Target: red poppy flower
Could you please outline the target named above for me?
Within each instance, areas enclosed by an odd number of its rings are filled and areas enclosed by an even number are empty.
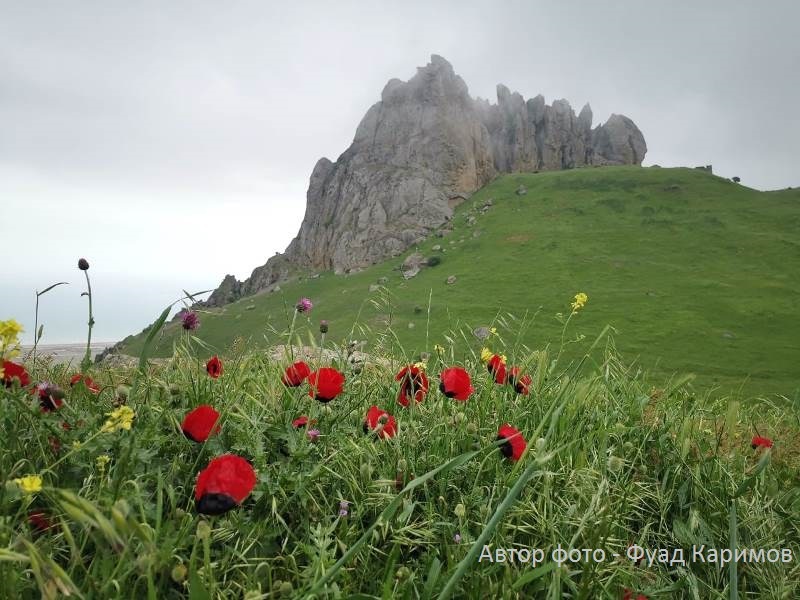
[[[54,525],[48,516],[44,511],[36,510],[30,512],[28,515],[28,523],[37,532],[43,533],[53,528]]]
[[[203,514],[212,515],[222,514],[241,504],[254,488],[256,481],[256,476],[253,468],[247,460],[239,456],[231,454],[226,454],[212,460],[204,470],[199,473],[196,485],[195,498],[197,511]]]
[[[187,414],[182,423],[181,428],[185,436],[194,442],[203,443],[212,435],[220,432],[220,426],[218,423],[220,415],[212,406],[204,404],[199,406]]]
[[[444,370],[441,374],[440,390],[446,397],[465,402],[475,389],[472,387],[469,374],[462,367],[452,367]]]
[[[506,457],[515,462],[519,460],[526,448],[526,442],[520,431],[514,428],[508,424],[504,424],[499,428],[497,440],[505,440],[499,447],[502,453]]]
[[[531,376],[527,374],[520,375],[521,369],[515,366],[509,370],[507,382],[514,387],[517,394],[528,395],[529,393],[529,388],[532,382]]]
[[[80,373],[76,373],[70,380],[70,386],[73,386],[82,380],[86,388],[92,392],[96,394],[100,391],[99,387],[89,376],[85,376]]]
[[[285,369],[285,373],[281,378],[282,383],[286,386],[295,387],[300,386],[306,379],[311,372],[309,367],[304,361],[297,361]]]
[[[301,416],[292,421],[292,426],[296,429],[302,428],[307,426],[309,422],[308,416],[302,415]]]
[[[308,382],[310,386],[309,396],[316,399],[321,402],[326,403],[331,401],[342,392],[345,379],[344,375],[335,369],[324,367],[308,375]]]
[[[223,371],[223,367],[222,363],[218,357],[215,354],[206,364],[206,368],[208,375],[215,379],[222,375]]]
[[[3,382],[6,387],[11,387],[14,379],[18,380],[21,387],[27,387],[30,383],[30,378],[24,366],[7,360],[3,360],[3,374],[2,378]]]
[[[390,438],[396,435],[397,431],[397,424],[395,418],[387,412],[380,409],[374,405],[367,411],[363,426],[364,432],[375,431],[380,436],[386,439]]]
[[[42,412],[48,413],[60,408],[63,404],[64,393],[58,387],[43,381],[35,387],[31,393],[38,393],[38,397]]]
[[[507,375],[505,362],[502,360],[501,356],[494,354],[487,363],[487,369],[494,377],[496,384],[502,384],[506,383]]]
[[[758,436],[754,436],[751,441],[751,445],[754,450],[760,447],[767,448],[773,448],[773,441],[766,437]]]
[[[634,592],[628,588],[624,588],[622,600],[634,600],[634,595],[633,597]],[[648,600],[647,596],[643,594],[638,594],[635,596],[635,600]]]
[[[427,377],[423,370],[418,367],[413,365],[409,365],[400,370],[395,377],[395,381],[401,381],[401,386],[398,395],[397,402],[403,406],[408,406],[412,397],[417,403],[422,402],[429,389],[429,382]]]

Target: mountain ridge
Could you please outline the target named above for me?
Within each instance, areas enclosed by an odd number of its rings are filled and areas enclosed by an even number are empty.
[[[430,62],[406,82],[393,77],[383,88],[380,100],[370,107],[358,126],[352,143],[334,162],[324,156],[316,162],[309,181],[306,210],[298,233],[283,253],[274,255],[242,282],[228,274],[203,305],[220,306],[257,292],[273,290],[299,269],[328,270],[345,274],[404,252],[451,218],[455,207],[500,174],[611,165],[640,165],[647,149],[644,137],[631,119],[614,113],[607,122],[592,129],[592,111],[587,103],[577,116],[567,100],[559,99],[548,105],[542,95],[527,100],[500,83],[497,87],[497,104],[470,97],[467,85],[445,58],[433,54]]]

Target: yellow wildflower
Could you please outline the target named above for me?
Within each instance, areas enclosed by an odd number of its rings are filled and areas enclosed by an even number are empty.
[[[491,327],[490,330],[490,334],[493,335],[497,335],[497,331],[496,327]]]
[[[18,485],[25,494],[33,494],[42,490],[43,479],[38,475],[28,475],[24,477],[15,479],[14,482]]]
[[[574,303],[573,301],[571,305],[573,312],[577,312],[580,309],[584,307],[588,300],[588,296],[585,293],[581,292],[577,294],[576,293]]]
[[[133,410],[127,406],[122,406],[107,414],[108,418],[101,429],[101,432],[106,433],[113,432],[119,430],[130,430],[132,425],[133,418],[135,414]]]
[[[480,357],[482,362],[486,363],[490,360],[493,355],[493,354],[488,348],[484,347],[481,351]]]
[[[503,365],[507,363],[507,359],[506,355],[500,355],[500,359]]]
[[[19,343],[18,336],[23,330],[22,326],[13,319],[4,321],[0,321],[0,357],[9,359],[18,356],[20,352],[18,347]],[[0,369],[0,376],[2,376],[2,369]]]
[[[425,370],[427,366],[425,362],[420,361],[415,363],[414,364],[413,366],[422,371],[424,371]]]
[[[82,444],[80,441],[76,440],[72,442],[72,446],[73,450],[77,450],[81,448]]]
[[[7,339],[16,339],[19,333],[23,332],[23,327],[17,322],[13,318],[5,321],[0,321],[0,338]]]
[[[438,344],[435,344],[434,347],[435,352],[439,353],[440,354],[444,353],[445,349],[444,347]]]
[[[103,471],[108,463],[111,461],[111,457],[107,454],[100,454],[96,459],[96,466],[98,470]]]

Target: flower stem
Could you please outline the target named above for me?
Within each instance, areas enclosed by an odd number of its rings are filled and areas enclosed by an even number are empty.
[[[86,352],[81,364],[81,369],[85,372],[91,365],[91,340],[92,330],[94,323],[92,307],[92,294],[90,280],[88,274],[88,270],[84,270],[85,278],[86,276],[89,315],[88,328],[88,335]]]
[[[38,340],[38,322],[39,300],[39,293],[37,290],[36,295],[35,316],[34,337],[34,341],[32,357],[34,369],[36,365],[36,360]]]
[[[288,343],[289,347],[290,359],[293,364],[294,361],[294,357],[292,339],[294,331],[295,323],[298,311],[294,309],[293,315],[290,326],[288,337]]]

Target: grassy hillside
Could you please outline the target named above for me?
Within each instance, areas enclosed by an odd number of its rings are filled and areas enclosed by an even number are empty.
[[[660,378],[677,372],[697,374],[696,385],[709,389],[717,385],[724,393],[796,395],[800,382],[800,320],[796,314],[800,283],[800,191],[759,192],[697,170],[622,167],[501,176],[457,209],[450,233],[441,238],[435,235],[417,248],[427,257],[438,255],[442,263],[405,282],[397,269],[405,255],[344,277],[329,273],[288,283],[278,292],[254,296],[202,315],[197,337],[223,352],[238,337],[255,346],[278,342],[278,331],[286,331],[296,299],[306,295],[316,304],[308,319],[301,314],[294,329],[306,339],[317,332],[319,318],[330,322],[329,340],[380,339],[379,332],[392,330],[392,342],[408,354],[432,350],[434,344],[452,347],[446,332],[496,325],[504,348],[560,346],[563,326],[554,315],[569,312],[569,303],[578,291],[589,295],[588,305],[571,320],[565,339],[583,334],[592,340],[607,324],[615,328],[614,340],[625,361],[636,362]],[[169,355],[180,326],[171,323],[159,340],[153,355]],[[131,339],[123,351],[137,355],[143,342],[143,335]],[[389,282],[376,292],[368,288],[384,276]],[[494,202],[486,213],[478,211],[488,198]],[[519,184],[528,187],[526,196],[514,193]],[[458,278],[452,286],[444,283],[449,274]],[[481,341],[471,337],[472,350],[481,346]],[[586,344],[566,345],[568,351]],[[372,330],[367,336],[358,327]]]

